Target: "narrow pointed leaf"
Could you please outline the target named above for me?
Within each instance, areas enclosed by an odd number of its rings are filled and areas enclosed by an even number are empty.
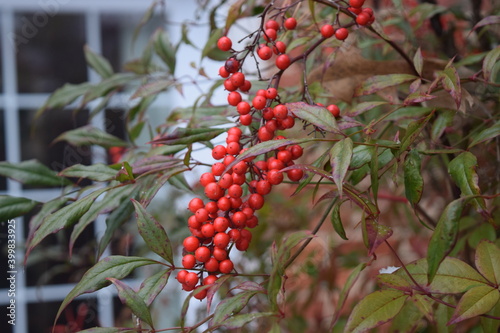
[[[447,325],[455,324],[464,320],[484,314],[490,311],[498,302],[500,298],[500,291],[496,288],[486,285],[473,288],[467,291],[462,297],[458,303],[455,312]]]
[[[496,137],[500,134],[500,122],[496,122],[495,124],[490,127],[485,129],[472,137],[471,143],[469,144],[468,149],[469,149],[476,145],[484,142]]]
[[[189,144],[197,142],[208,141],[225,132],[226,129],[200,128],[179,128],[172,132],[172,133],[149,142],[151,144],[159,144],[174,145]]]
[[[406,197],[412,206],[413,206],[419,202],[421,198],[423,190],[423,178],[421,174],[421,160],[420,155],[417,150],[413,149],[408,154],[405,159],[403,168],[404,172],[404,177],[405,193]]]
[[[4,222],[10,219],[24,215],[28,213],[34,209],[39,203],[39,202],[29,199],[21,197],[15,197],[7,195],[0,195],[0,221]]]
[[[478,185],[478,176],[476,171],[477,159],[475,155],[466,151],[456,157],[449,163],[448,170],[452,178],[459,188],[460,188],[462,196],[480,195],[480,189]],[[482,213],[486,211],[486,206],[485,201],[482,197],[472,198],[472,203],[477,210]]]
[[[26,258],[34,247],[38,245],[42,240],[50,234],[57,232],[62,229],[70,226],[77,222],[90,208],[97,197],[109,189],[108,187],[95,191],[83,198],[71,204],[66,206],[47,216],[36,231],[33,233],[32,238],[28,239],[27,243]]]
[[[76,146],[84,146],[97,145],[105,148],[118,147],[127,147],[128,143],[122,140],[117,137],[112,135],[92,126],[93,125],[88,125],[72,130],[68,131],[58,136],[53,142],[65,141]]]
[[[341,238],[345,240],[348,240],[341,220],[340,211],[341,202],[337,202],[334,206],[331,213],[331,221],[334,229]]]
[[[172,86],[174,85],[174,81],[170,79],[171,80],[164,79],[160,79],[155,81],[147,83],[139,87],[131,97],[131,99],[140,98],[146,97],[159,94],[161,92],[166,90]]]
[[[13,179],[22,183],[22,184],[36,186],[62,186],[71,184],[70,180],[58,176],[56,172],[50,169],[43,164],[35,160],[27,160],[17,164],[13,164],[6,161],[0,162],[0,176],[2,176]]]
[[[491,282],[496,285],[500,285],[500,250],[492,241],[482,240],[479,244],[476,250],[475,259],[475,264],[479,272],[487,279]]]
[[[362,263],[357,265],[350,274],[343,286],[339,296],[339,298],[335,307],[334,314],[330,327],[333,328],[336,323],[341,315],[341,311],[346,301],[350,291],[356,282],[360,275],[362,271],[366,268],[366,264]]]
[[[441,73],[443,88],[448,92],[455,102],[457,109],[460,107],[461,103],[462,94],[461,89],[460,78],[456,70],[453,66],[449,66]]]
[[[212,325],[217,326],[223,324],[225,320],[238,313],[243,309],[252,297],[260,292],[254,291],[244,291],[236,295],[225,299],[219,303],[214,312],[214,316],[212,320]]]
[[[433,115],[434,114],[432,111],[429,115],[423,118],[413,121],[408,125],[406,133],[401,141],[401,145],[399,151],[400,154],[405,151],[414,143],[422,131]]]
[[[343,182],[346,175],[352,158],[353,152],[353,141],[348,137],[340,141],[335,144],[330,151],[331,158],[330,162],[332,169],[333,180],[337,186],[339,193],[340,197],[342,197],[343,186]]]
[[[176,63],[176,50],[172,44],[168,35],[163,29],[159,29],[155,32],[154,39],[154,43],[155,51],[158,55],[168,67],[172,75],[175,71]]]
[[[382,105],[388,104],[387,102],[383,101],[372,101],[368,102],[362,102],[356,105],[352,108],[347,111],[346,115],[350,117],[355,117],[366,112],[375,108]]]
[[[141,297],[130,287],[121,281],[111,277],[105,278],[114,284],[118,292],[118,297],[122,303],[130,308],[133,314],[146,323],[152,328],[154,329],[153,321],[148,307]]]
[[[65,85],[53,92],[43,106],[38,110],[35,119],[37,119],[45,110],[50,109],[61,108],[69,105],[75,101],[79,97],[85,95],[92,86],[90,83],[84,82],[86,83],[74,84],[66,83]]]
[[[441,215],[439,220],[429,242],[427,260],[429,266],[428,277],[430,282],[432,282],[441,262],[452,250],[456,242],[459,229],[459,223],[464,205],[469,198],[460,198],[449,203]]]
[[[61,304],[55,319],[55,323],[62,312],[72,300],[81,295],[87,293],[91,293],[107,286],[111,283],[107,278],[123,279],[131,273],[136,268],[147,265],[156,264],[157,262],[153,260],[141,257],[125,256],[110,256],[101,260],[86,272],[76,286],[68,294]]]
[[[103,182],[113,180],[117,174],[117,170],[111,168],[106,165],[101,163],[96,163],[98,164],[88,165],[76,164],[67,168],[63,170],[58,174],[61,176],[68,177],[85,178],[90,180]]]
[[[85,45],[84,49],[85,57],[87,64],[98,74],[103,78],[110,78],[113,74],[113,70],[111,65],[107,59],[100,55],[92,51],[88,45]]]
[[[267,317],[276,316],[276,314],[272,312],[257,312],[255,313],[239,314],[231,316],[225,320],[223,322],[221,326],[225,327],[227,329],[237,329],[242,327],[246,324],[252,321]]]
[[[165,269],[167,270],[162,270],[150,276],[144,280],[141,284],[140,288],[137,293],[140,298],[143,299],[146,305],[150,306],[161,291],[163,290],[167,283],[171,273],[171,269]]]
[[[381,75],[373,76],[367,79],[357,88],[355,92],[355,96],[369,95],[389,87],[393,87],[411,81],[413,81],[419,77],[407,74],[388,74],[386,75]]]
[[[67,197],[59,197],[45,203],[37,214],[32,217],[29,223],[29,231],[27,239],[31,239],[34,232],[35,232],[46,217],[62,207],[63,205],[67,203],[68,199]]]
[[[423,58],[422,53],[420,47],[419,47],[416,52],[413,58],[413,64],[415,69],[420,76],[422,76],[423,64]]]
[[[408,296],[404,292],[397,290],[379,290],[368,295],[357,304],[353,310],[347,322],[345,332],[355,333],[360,332],[364,332],[368,330],[379,326],[389,321],[397,315],[402,308]]]
[[[494,72],[495,66],[496,66],[498,70],[498,63],[500,56],[500,46],[497,46],[496,48],[488,52],[486,56],[483,61],[483,67],[482,65],[484,79],[491,82],[494,82],[495,78]]]
[[[378,275],[377,276],[377,283],[381,285],[389,287],[389,288],[408,292],[412,290],[412,286],[408,281],[401,277],[397,275],[393,274],[380,274]]]
[[[488,25],[496,24],[500,24],[500,15],[491,15],[493,16],[488,16],[479,21],[473,28],[472,31],[473,31],[481,27]]]
[[[171,244],[166,232],[160,223],[158,223],[154,217],[148,212],[144,208],[140,203],[133,199],[131,199],[136,211],[137,223],[141,235],[149,248],[170,263],[173,264],[173,254]]]
[[[327,132],[336,133],[339,131],[335,118],[325,107],[315,105],[311,105],[303,102],[297,102],[293,103],[286,103],[288,110],[297,117]]]
[[[393,230],[388,226],[382,225],[376,222],[373,218],[369,217],[365,217],[362,221],[363,234],[368,250],[368,255],[372,255],[379,246],[389,238],[393,234]]]

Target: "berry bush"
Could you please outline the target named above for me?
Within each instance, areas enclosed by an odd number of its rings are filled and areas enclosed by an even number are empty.
[[[360,0],[263,1],[203,2],[199,9],[210,13],[210,34],[202,51],[203,60],[220,63],[218,72],[208,73],[199,65],[200,76],[188,82],[175,75],[178,48],[193,46],[187,32],[175,46],[163,29],[156,30],[142,57],[127,64],[123,73],[113,73],[107,60],[85,48],[88,64],[103,77],[100,84],[68,84],[53,93],[39,113],[76,103],[83,109],[95,100],[103,101],[93,113],[101,112],[116,92],[130,92],[132,104],[126,115],[127,140],[120,139],[90,125],[67,132],[58,138],[76,146],[100,146],[116,153],[111,164],[73,165],[56,172],[33,160],[16,164],[0,162],[0,173],[28,185],[62,186],[61,197],[44,203],[21,198],[2,196],[2,219],[33,213],[26,248],[27,258],[46,237],[65,228],[72,228],[69,249],[98,215],[107,214],[107,230],[96,242],[96,261],[62,303],[58,315],[77,297],[114,284],[123,303],[130,308],[137,321],[129,327],[88,329],[83,332],[179,332],[228,330],[286,332],[363,332],[374,329],[392,332],[497,332],[500,326],[499,152],[499,18],[495,5],[472,2],[472,14],[457,7],[407,1],[380,2]],[[173,110],[163,124],[149,124],[146,116],[156,96],[175,89],[187,97],[186,85],[202,78],[213,84],[191,107]],[[186,292],[186,301],[178,307],[179,328],[158,328],[150,311],[151,304],[169,282]],[[134,223],[152,256],[102,256],[118,228]],[[179,188],[190,196],[185,210],[178,214],[179,223],[167,223],[149,206],[163,187]],[[141,265],[159,267],[136,291],[122,281]],[[206,309],[197,323],[186,323],[186,314],[193,298],[206,302]],[[197,160],[199,146],[209,151],[213,162]],[[199,180],[192,187],[185,178],[201,169]],[[141,135],[149,135],[147,149],[139,143]],[[228,99],[221,105],[213,102],[221,94]],[[240,23],[252,17],[255,28]],[[162,3],[155,1],[145,19]],[[237,38],[232,37],[236,29],[246,31]]]

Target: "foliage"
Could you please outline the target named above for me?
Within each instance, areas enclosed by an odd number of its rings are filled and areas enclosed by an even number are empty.
[[[381,326],[391,331],[414,331],[426,328],[452,332],[457,325],[495,333],[500,326],[499,171],[499,85],[498,8],[488,8],[479,16],[470,17],[458,7],[448,8],[427,3],[417,5],[399,1],[374,9],[375,20],[355,1],[296,1],[264,1],[204,2],[200,6],[212,19],[206,45],[193,46],[186,31],[176,44],[161,27],[152,36],[141,57],[125,65],[124,73],[114,73],[108,61],[88,48],[84,50],[88,64],[103,78],[98,84],[65,85],[55,92],[39,110],[40,114],[75,102],[80,109],[99,101],[93,115],[103,111],[116,93],[129,92],[133,103],[126,114],[127,137],[125,141],[89,125],[65,133],[57,138],[78,146],[98,146],[123,151],[117,164],[72,165],[58,173],[33,160],[17,164],[0,162],[0,174],[31,186],[62,186],[61,198],[44,203],[21,198],[2,196],[2,220],[40,209],[31,221],[26,253],[31,254],[48,235],[71,227],[70,251],[80,235],[99,215],[108,214],[107,228],[97,247],[97,261],[64,300],[57,316],[78,296],[114,284],[120,299],[137,318],[137,327],[88,329],[84,332],[159,332],[149,308],[174,272],[189,296],[179,310],[180,331],[191,332],[202,326],[208,330],[249,328],[253,323],[272,332],[335,331],[362,332]],[[175,90],[186,96],[183,79],[175,74],[180,46],[201,48],[203,61],[220,61],[222,78],[205,72],[200,61],[198,79],[210,79],[211,87],[189,107],[171,111],[165,122],[152,130],[147,115],[158,95]],[[202,187],[191,188],[185,177],[194,169],[213,173],[212,161],[199,161],[193,156],[198,147],[210,149],[215,160],[224,159],[223,171],[203,185],[206,197],[198,207],[194,198],[182,219],[201,225],[170,232],[149,207],[162,187],[176,187],[195,197],[202,196]],[[115,232],[132,220],[150,252],[147,256],[101,256]],[[246,253],[241,265],[234,260],[227,272],[220,259],[213,271],[197,251],[206,245],[215,257],[214,248],[220,248],[231,257],[237,249]],[[217,205],[228,187],[220,188],[224,175],[239,174],[236,167],[244,165],[241,194],[229,194],[232,203],[225,211]],[[216,217],[230,218],[231,245],[219,246],[212,231],[200,227],[213,224]],[[137,291],[122,281],[139,266],[157,265],[162,269],[146,279]],[[191,297],[207,300],[207,313],[199,323],[185,323]],[[256,28],[228,47],[222,37],[231,35],[247,17],[254,17]],[[287,154],[291,152],[277,173],[262,167]],[[227,105],[217,105],[214,101],[223,88],[230,91]],[[178,260],[180,254],[197,256],[192,266]],[[265,47],[277,49],[282,41],[288,49],[267,56]],[[245,270],[245,260],[257,261],[260,271]],[[393,272],[377,274],[379,267],[397,265]],[[270,20],[278,25],[278,37],[271,36]],[[160,3],[155,2],[144,18],[144,25]],[[150,135],[148,148],[138,144],[143,135]],[[185,281],[186,271],[195,272],[195,283]],[[288,180],[281,185],[271,179],[287,174]],[[235,86],[235,74],[244,72],[243,82]],[[319,321],[314,315],[316,301],[322,308]],[[272,182],[267,191],[259,188],[259,181]],[[233,141],[239,144],[235,154],[227,152]],[[204,285],[199,280],[215,275],[217,279]],[[251,81],[251,87],[243,88],[246,79]],[[283,203],[282,196],[290,196],[289,203]],[[222,12],[226,19],[222,21],[216,19]]]

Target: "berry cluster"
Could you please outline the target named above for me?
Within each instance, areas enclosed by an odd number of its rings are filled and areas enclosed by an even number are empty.
[[[245,132],[239,127],[232,127],[227,132],[226,145],[217,145],[212,150],[212,156],[217,162],[213,164],[210,171],[201,175],[199,182],[204,188],[204,194],[208,200],[194,198],[189,202],[188,209],[192,214],[188,219],[188,225],[191,235],[183,240],[184,252],[182,260],[183,269],[178,272],[177,278],[185,291],[191,291],[200,286],[212,285],[218,278],[219,274],[228,274],[234,271],[234,265],[230,258],[230,252],[234,246],[238,251],[247,251],[252,237],[251,229],[258,225],[258,218],[254,213],[264,206],[264,196],[271,192],[272,187],[283,182],[285,173],[290,181],[300,181],[303,177],[303,170],[299,168],[290,168],[303,153],[303,148],[298,145],[283,146],[258,158],[252,157],[244,159],[238,158],[249,146],[271,140],[286,139],[276,132],[294,127],[296,117],[281,100],[278,92],[279,78],[271,81],[267,89],[258,89],[250,102],[243,99],[241,93],[249,93],[253,86],[241,70],[242,64],[246,56],[240,57],[241,53],[233,49],[233,44],[230,38],[223,36],[216,42],[219,50],[233,53],[219,70],[219,75],[224,79],[224,88],[228,92],[227,103],[237,109],[239,125],[249,127]],[[287,44],[277,40],[279,31],[296,29],[298,21],[292,17],[280,20],[270,19],[264,21],[251,46],[246,48],[263,60],[268,60],[275,56],[275,65],[281,73],[295,61],[286,52]],[[372,10],[362,8],[364,0],[350,0],[348,10],[355,15],[357,24],[364,25],[374,21]],[[344,26],[336,29],[331,25],[325,25],[319,30],[323,38],[334,36],[341,41],[348,37],[348,30]],[[336,118],[340,115],[340,109],[333,104],[326,107]],[[207,296],[207,288],[195,292],[194,297],[201,300]]]

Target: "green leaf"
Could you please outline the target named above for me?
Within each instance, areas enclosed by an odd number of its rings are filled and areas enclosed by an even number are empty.
[[[349,276],[345,282],[340,293],[339,298],[335,307],[334,313],[334,317],[330,326],[332,329],[340,317],[342,309],[347,299],[349,293],[352,288],[359,277],[362,271],[366,268],[366,264],[362,263],[356,266],[349,275]]]
[[[403,168],[404,172],[404,176],[405,194],[411,205],[413,206],[419,202],[421,198],[423,190],[423,178],[421,174],[421,160],[420,155],[417,150],[413,149],[406,155]]]
[[[368,249],[368,255],[372,255],[378,247],[390,237],[394,233],[391,227],[379,224],[373,217],[369,217],[363,216],[362,221],[362,227],[363,235],[365,243]]]
[[[497,46],[496,48],[488,52],[486,56],[483,61],[483,67],[482,65],[483,75],[484,79],[493,83],[495,80],[494,70],[495,68],[498,64],[500,56],[500,46]]]
[[[95,70],[95,72],[103,78],[110,78],[113,74],[113,70],[111,65],[108,60],[100,55],[93,52],[87,44],[84,47],[85,58],[88,65]]]
[[[441,215],[439,220],[429,242],[427,253],[427,259],[429,267],[428,277],[430,282],[432,282],[441,262],[452,250],[456,242],[459,229],[459,223],[464,205],[469,198],[462,198],[453,201],[447,205],[445,209]]]
[[[71,234],[69,244],[69,256],[71,257],[73,252],[73,248],[76,241],[81,234],[91,223],[95,221],[98,216],[102,213],[106,211],[112,211],[118,207],[122,199],[129,196],[133,189],[132,185],[124,187],[120,186],[121,187],[114,188],[108,191],[102,200],[97,200],[97,202],[94,202],[85,214],[80,218],[78,222],[74,227]]]
[[[36,207],[39,202],[25,198],[21,197],[15,197],[7,195],[0,195],[0,221],[4,222],[10,219],[24,215],[30,212]]]
[[[397,290],[380,290],[372,293],[363,298],[354,308],[347,322],[345,332],[364,332],[368,330],[379,326],[389,321],[397,315],[402,308],[408,296],[408,295],[401,291]]]
[[[167,32],[160,28],[155,33],[153,38],[154,42],[155,51],[158,55],[168,67],[172,75],[175,71],[176,63],[176,50],[172,44],[170,40],[169,36]]]
[[[454,118],[456,114],[456,111],[452,110],[444,110],[443,112],[439,112],[439,113],[436,119],[434,120],[432,124],[431,135],[432,140],[437,141],[438,141],[446,129],[452,125]]]
[[[379,106],[389,104],[385,101],[371,101],[367,102],[362,102],[349,109],[346,114],[346,116],[351,117],[355,117]]]
[[[98,181],[103,182],[113,180],[117,174],[117,170],[111,168],[106,165],[101,163],[97,163],[89,166],[80,164],[76,164],[65,169],[60,172],[59,176],[69,177],[86,178],[94,181]]]
[[[232,316],[238,314],[246,305],[252,297],[259,293],[258,291],[244,291],[236,295],[225,299],[219,303],[214,312],[214,316],[211,323],[212,326],[218,326],[224,324],[225,320],[226,320]]]
[[[148,213],[140,203],[133,199],[131,199],[135,208],[139,232],[149,248],[154,252],[172,264],[173,264],[173,257],[172,248],[166,232],[163,228],[150,213]]]
[[[373,76],[363,81],[360,87],[357,88],[355,92],[355,96],[369,95],[389,87],[397,86],[410,81],[413,81],[419,78],[415,76],[407,74],[389,74],[385,75],[379,75]]]
[[[129,328],[111,327],[95,327],[93,328],[86,329],[78,332],[81,333],[133,333],[138,332],[136,331],[138,330]]]
[[[27,258],[34,247],[38,245],[42,240],[50,234],[72,225],[75,223],[89,210],[96,198],[109,189],[110,188],[104,188],[95,191],[71,204],[64,207],[47,216],[40,225],[39,227],[27,241],[25,258]]]
[[[370,162],[370,173],[371,187],[372,195],[375,205],[377,205],[378,199],[379,177],[378,170],[379,172],[379,160],[378,147],[376,147],[375,154],[374,153]]]
[[[322,106],[312,105],[302,102],[295,102],[293,103],[287,103],[285,104],[290,112],[297,117],[327,132],[338,133],[339,131],[335,118],[326,108]]]
[[[123,88],[124,86],[137,79],[141,77],[131,73],[116,73],[110,77],[102,80],[100,83],[93,85],[89,88],[87,92],[84,96],[82,101],[82,105],[85,105],[90,102],[98,98],[104,97],[109,94],[113,91]]]
[[[348,136],[346,138],[338,142],[331,148],[330,153],[331,157],[330,162],[332,169],[333,180],[337,186],[340,197],[342,197],[343,187],[343,182],[345,177],[352,158],[353,152],[353,142]]]
[[[475,259],[475,264],[479,272],[487,279],[491,282],[496,285],[500,285],[500,250],[492,241],[482,240],[479,244],[476,250]]]
[[[0,162],[0,175],[6,177],[11,178],[22,183],[22,184],[36,186],[62,186],[71,184],[70,180],[58,176],[56,172],[50,169],[43,164],[35,160],[29,160],[14,164],[4,161]]]
[[[148,307],[141,297],[131,288],[124,283],[112,277],[105,278],[114,284],[118,292],[118,296],[122,303],[130,308],[133,314],[146,323],[154,330],[153,321]]]
[[[454,314],[448,323],[448,325],[455,324],[464,320],[484,314],[488,312],[496,305],[500,298],[500,291],[496,288],[484,285],[486,286],[481,286],[475,287],[467,291],[462,297],[458,303]]]
[[[35,231],[36,231],[45,218],[52,213],[57,210],[64,205],[68,201],[68,197],[59,197],[47,202],[43,205],[38,213],[32,217],[29,223],[29,231],[27,239],[30,239]]]
[[[400,154],[407,150],[408,147],[410,147],[418,137],[423,129],[432,117],[434,113],[432,111],[429,115],[424,118],[419,119],[411,122],[408,126],[405,135],[401,141],[401,145],[399,150],[399,154]]]
[[[255,313],[250,313],[233,315],[225,320],[224,321],[221,326],[225,327],[227,329],[235,329],[243,327],[246,324],[257,319],[267,317],[276,316],[276,314],[272,312],[259,312]]]
[[[500,320],[492,318],[481,317],[481,327],[483,330],[483,332],[498,332],[500,328]],[[500,317],[500,302],[498,302],[488,314],[495,317]]]
[[[448,92],[455,102],[458,110],[459,106],[460,108],[462,95],[461,90],[460,78],[456,70],[453,66],[449,66],[444,70],[440,76],[442,80],[443,88]]]
[[[246,2],[246,0],[238,0],[233,3],[227,11],[227,16],[225,26],[225,31],[229,31],[230,27],[234,24],[239,17],[241,13],[242,7]]]
[[[79,97],[85,95],[92,86],[90,83],[86,82],[85,83],[75,84],[66,83],[65,85],[58,89],[53,93],[50,96],[41,108],[37,112],[35,116],[35,121],[46,109],[52,109],[65,107],[69,105],[75,101]]]
[[[149,142],[151,144],[159,144],[174,145],[189,144],[197,142],[209,141],[210,140],[225,132],[226,129],[200,128],[176,128],[172,133]]]
[[[480,195],[480,190],[478,184],[478,176],[476,172],[477,160],[476,156],[470,152],[466,151],[456,157],[449,163],[448,170],[454,182],[457,184],[461,191],[462,196]],[[482,197],[472,198],[472,204],[479,212],[484,213],[486,212],[486,206],[485,201]]]
[[[424,286],[425,290],[431,293],[442,294],[451,294],[462,293],[471,288],[487,284],[487,281],[473,268],[459,259],[446,257],[441,263],[431,283],[428,283],[428,265],[426,259],[420,259],[405,266],[414,279],[420,286]],[[405,279],[413,285],[414,284],[405,271],[400,269],[393,273]]]
[[[66,141],[76,146],[83,146],[96,145],[101,146],[105,148],[118,147],[127,147],[128,143],[115,136],[112,135],[90,125],[85,125],[87,126],[80,127],[76,129],[65,132],[57,137],[53,142]]]
[[[393,289],[404,291],[411,291],[412,287],[412,286],[408,281],[401,277],[397,275],[393,274],[380,274],[378,275],[377,276],[377,283],[390,288]]]
[[[129,275],[136,268],[147,265],[156,264],[157,262],[153,260],[141,257],[127,256],[110,256],[103,259],[97,263],[86,272],[76,286],[68,294],[61,304],[55,319],[54,323],[56,322],[62,312],[72,300],[81,295],[87,293],[91,293],[107,286],[111,283],[106,279],[108,278],[122,279]]]
[[[148,97],[154,95],[156,95],[163,91],[167,90],[169,88],[174,85],[174,81],[171,79],[158,79],[158,80],[151,82],[145,84],[140,86],[131,97],[131,99]]]
[[[496,122],[495,124],[490,127],[485,129],[479,133],[475,135],[472,136],[471,141],[468,147],[468,149],[469,149],[478,144],[479,144],[496,137],[500,134],[500,122]]]
[[[422,76],[423,64],[423,58],[420,47],[419,47],[416,52],[413,58],[413,64],[415,69],[420,76]]]
[[[151,305],[159,293],[163,290],[167,283],[171,273],[171,268],[159,271],[155,274],[151,275],[142,282],[140,288],[137,293],[141,299],[143,299],[147,306]]]
[[[488,25],[496,24],[500,24],[500,15],[492,15],[484,18],[477,23],[475,25],[472,30],[473,31],[481,27]]]
[[[337,202],[334,206],[331,213],[331,222],[334,229],[341,238],[345,240],[348,240],[347,236],[346,236],[344,228],[341,220],[340,211],[341,202]]]

